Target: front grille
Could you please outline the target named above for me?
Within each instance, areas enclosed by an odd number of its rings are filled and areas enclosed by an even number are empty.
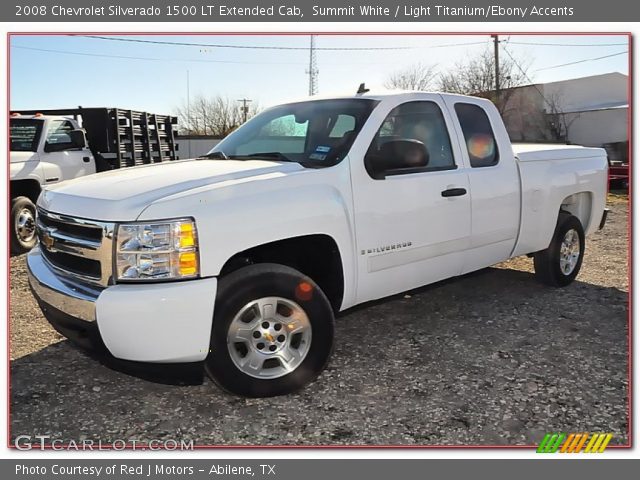
[[[96,260],[88,259],[65,253],[54,251],[50,251],[43,249],[43,253],[49,262],[58,267],[76,275],[85,275],[99,280],[101,276],[101,266],[100,262]]]
[[[79,278],[88,282],[105,286],[111,283],[112,277],[112,254],[113,224],[66,216],[38,209],[37,216],[37,234],[43,256],[49,264],[57,270],[66,275]]]
[[[102,234],[103,236],[102,228],[91,226],[84,224],[66,223],[50,216],[47,214],[40,215],[40,221],[44,226],[57,229],[68,234],[82,239],[99,242],[102,240]],[[44,211],[40,210],[39,213]]]

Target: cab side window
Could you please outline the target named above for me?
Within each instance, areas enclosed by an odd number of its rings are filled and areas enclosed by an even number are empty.
[[[454,108],[463,132],[471,166],[473,168],[495,166],[499,160],[499,153],[496,140],[488,117],[484,109],[477,105],[465,103],[456,103]]]
[[[62,120],[53,120],[49,128],[46,140],[48,144],[55,145],[68,145],[72,147],[73,143],[69,134],[74,128],[72,123],[68,121]]]
[[[428,161],[424,171],[456,169],[448,130],[441,109],[436,103],[429,101],[413,101],[398,106],[389,113],[373,140],[367,155],[378,156],[384,151],[383,144],[396,140],[404,140],[417,141],[423,143],[427,150],[428,156]],[[416,173],[408,171],[407,173]]]

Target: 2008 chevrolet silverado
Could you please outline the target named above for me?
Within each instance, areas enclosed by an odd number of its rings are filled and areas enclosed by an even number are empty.
[[[94,175],[49,187],[39,196],[37,226],[39,246],[27,256],[31,286],[46,317],[61,333],[81,343],[106,348],[111,356],[127,361],[161,363],[202,362],[207,373],[223,388],[241,395],[264,396],[288,393],[314,380],[328,362],[334,338],[334,314],[355,305],[470,272],[522,255],[533,255],[536,278],[551,286],[564,286],[575,280],[583,259],[586,235],[604,225],[608,159],[602,149],[573,146],[528,145],[512,146],[497,109],[487,100],[454,95],[413,92],[379,95],[360,93],[352,97],[308,100],[273,107],[256,116],[217,145],[205,158],[138,167]]]

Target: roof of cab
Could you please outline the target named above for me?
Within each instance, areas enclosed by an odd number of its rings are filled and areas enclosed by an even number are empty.
[[[17,115],[10,115],[10,118],[15,119],[25,119],[44,120],[51,119],[55,120],[57,119],[63,120],[67,120],[71,119],[68,117],[58,116],[53,116],[40,114],[28,115],[24,115],[21,114]]]
[[[439,95],[445,98],[461,100],[467,99],[467,101],[471,99],[475,102],[482,103],[486,102],[491,104],[491,101],[481,97],[476,97],[452,93],[438,92],[427,92],[416,90],[384,90],[380,91],[370,91],[366,93],[347,94],[343,95],[338,94],[328,95],[315,95],[312,97],[308,97],[297,98],[273,105],[270,108],[280,105],[285,105],[294,103],[311,102],[318,100],[366,99],[375,100],[381,102],[387,101],[395,98],[399,101],[406,101],[433,98],[434,95]]]
[[[298,98],[284,102],[282,104],[296,103],[308,101],[342,99],[370,99],[380,101],[394,97],[399,99],[404,98],[414,98],[419,97],[422,95],[440,95],[449,97],[464,98],[472,98],[475,100],[487,100],[480,97],[475,97],[464,95],[433,91],[428,92],[424,91],[398,90],[385,90],[380,92],[374,91],[369,91],[363,94],[325,95],[318,95],[311,97],[307,96],[307,97]]]

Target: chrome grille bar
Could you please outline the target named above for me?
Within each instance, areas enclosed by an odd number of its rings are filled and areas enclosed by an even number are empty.
[[[113,267],[113,241],[115,224],[106,222],[101,222],[58,214],[38,208],[36,225],[37,233],[44,259],[59,272],[71,278],[78,278],[97,285],[106,286],[112,283]]]

